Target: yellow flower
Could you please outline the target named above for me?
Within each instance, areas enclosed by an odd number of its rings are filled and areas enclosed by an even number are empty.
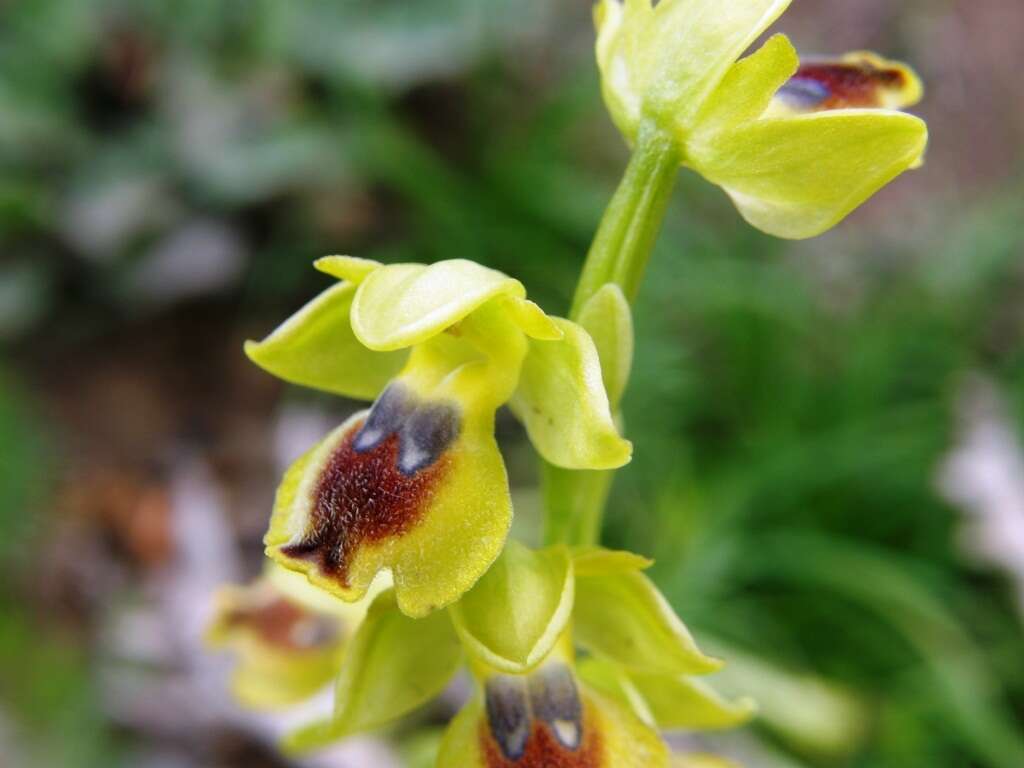
[[[207,633],[207,642],[214,648],[232,650],[238,658],[231,685],[239,703],[254,709],[276,709],[288,707],[306,699],[324,687],[335,677],[345,644],[361,621],[366,609],[366,604],[347,604],[309,586],[303,578],[272,565],[263,576],[246,586],[225,586],[217,593],[215,614]]]
[[[920,163],[927,143],[927,127],[922,120],[896,110],[915,104],[923,94],[919,78],[907,67],[867,53],[854,53],[833,62],[809,61],[802,66],[788,38],[777,34],[747,58],[738,58],[785,10],[791,0],[663,0],[653,7],[650,0],[600,0],[596,7],[597,49],[604,99],[617,126],[630,143],[638,141],[643,130],[654,129],[673,138],[683,163],[724,189],[750,224],[779,237],[807,238],[831,228],[893,178]]]
[[[423,616],[458,599],[487,569],[503,549],[512,514],[505,468],[493,436],[496,408],[509,402],[539,452],[551,463],[572,469],[608,469],[627,463],[632,450],[614,426],[595,344],[580,325],[547,315],[526,299],[523,284],[501,273],[464,260],[385,266],[361,259],[330,257],[317,261],[317,267],[343,281],[308,304],[261,343],[250,342],[245,349],[253,361],[284,379],[356,398],[377,398],[370,410],[357,413],[291,466],[280,486],[265,543],[268,555],[285,567],[306,573],[313,583],[346,600],[358,600],[381,569],[392,571],[398,606],[410,616]]]
[[[553,765],[586,768],[667,768],[669,752],[657,733],[662,729],[724,729],[744,723],[755,711],[751,700],[728,701],[692,676],[717,671],[721,663],[702,654],[690,634],[648,578],[640,572],[650,563],[637,555],[595,548],[570,554],[563,546],[534,551],[511,541],[501,559],[449,613],[479,684],[476,696],[449,727],[437,764],[439,768],[528,768]],[[576,645],[589,655],[577,665],[575,658]]]
[[[667,768],[670,754],[658,734],[659,730],[728,728],[745,722],[755,710],[750,699],[727,700],[696,678],[718,670],[722,664],[700,652],[690,633],[642,571],[650,562],[633,554],[594,548],[573,553],[563,546],[534,550],[510,541],[498,561],[458,604],[422,619],[411,619],[399,610],[393,590],[380,593],[346,647],[337,667],[335,712],[332,717],[294,732],[284,742],[288,751],[306,752],[358,732],[379,728],[407,714],[441,693],[465,661],[477,682],[475,694],[448,729],[437,764],[441,768],[527,768],[552,765],[587,768]],[[577,664],[575,654],[577,646],[588,655]]]
[[[438,768],[650,768],[665,768],[668,764],[668,750],[655,731],[644,724],[629,711],[581,682],[575,674],[572,643],[567,630],[547,658],[535,668],[523,674],[507,674],[478,665],[475,670],[480,688],[479,692],[450,725],[442,744],[437,763]]]

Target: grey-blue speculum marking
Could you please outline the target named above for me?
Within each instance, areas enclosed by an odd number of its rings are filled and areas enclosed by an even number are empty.
[[[378,398],[351,445],[357,453],[365,453],[374,449],[393,435],[397,435],[399,445],[396,468],[404,475],[410,476],[435,463],[458,437],[460,429],[460,418],[457,408],[450,403],[426,401],[418,398],[399,382],[392,382]]]
[[[523,757],[537,720],[546,725],[559,744],[567,750],[576,751],[583,741],[583,709],[576,684],[569,666],[561,664],[550,664],[528,676],[501,675],[490,678],[485,685],[486,710],[490,732],[506,759],[516,761]]]

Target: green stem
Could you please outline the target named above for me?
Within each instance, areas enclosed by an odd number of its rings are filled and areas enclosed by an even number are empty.
[[[631,303],[636,297],[649,259],[662,225],[680,165],[679,149],[673,139],[650,123],[641,126],[635,148],[623,178],[603,216],[581,273],[570,314],[571,319],[576,320],[589,299],[607,283],[617,284]],[[598,544],[604,510],[615,471],[576,471],[563,469],[544,463],[542,480],[545,509],[545,542],[584,546]]]
[[[600,537],[601,520],[614,475],[614,470],[567,470],[543,461],[542,487],[545,512],[545,522],[544,537],[547,544],[563,543],[572,545],[585,546],[597,544]]]
[[[581,273],[570,314],[570,319],[576,319],[589,298],[607,283],[618,283],[630,303],[635,299],[649,258],[662,224],[680,166],[680,154],[674,139],[651,124],[644,124],[640,129],[636,145],[623,178],[603,216]]]

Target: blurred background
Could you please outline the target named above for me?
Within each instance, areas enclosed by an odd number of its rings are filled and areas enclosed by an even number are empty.
[[[357,407],[354,403],[282,385],[245,361],[242,340],[261,337],[330,282],[309,266],[321,254],[345,253],[387,261],[473,258],[512,274],[551,312],[564,312],[592,233],[627,158],[599,100],[589,2],[528,0],[178,0],[9,0],[0,3],[0,718],[2,764],[32,767],[230,768],[292,765],[271,744],[295,713],[256,716],[236,708],[225,688],[230,659],[202,647],[211,591],[222,582],[246,580],[261,568],[261,543],[277,478],[291,460]],[[862,767],[1019,768],[1024,762],[1024,111],[1019,75],[1024,6],[1015,0],[798,1],[778,26],[807,54],[869,48],[912,61],[925,79],[932,140],[926,167],[900,179],[832,233],[802,244],[770,240],[746,227],[721,192],[685,172],[636,311],[639,355],[624,414],[637,456],[616,482],[605,541],[657,557],[653,575],[698,636],[733,662],[722,685],[758,696],[764,716],[751,727],[702,742],[758,768]],[[428,766],[431,744],[456,702],[446,701],[390,731],[297,764],[309,766]],[[521,429],[506,415],[498,424],[515,491],[518,533],[529,540],[538,527],[537,469]]]

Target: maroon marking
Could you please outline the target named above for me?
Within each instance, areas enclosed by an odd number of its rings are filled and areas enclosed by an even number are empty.
[[[478,737],[486,768],[609,768],[605,762],[605,753],[602,735],[595,726],[594,717],[584,715],[583,742],[576,750],[569,750],[557,740],[549,725],[538,719],[534,719],[530,736],[524,753],[517,759],[507,759],[490,732],[486,717],[481,721]]]
[[[280,549],[285,556],[317,561],[322,573],[336,579],[344,589],[349,587],[348,572],[352,556],[362,543],[401,537],[421,521],[437,485],[449,469],[450,457],[444,454],[430,466],[412,475],[407,475],[398,470],[399,437],[395,432],[371,449],[359,452],[352,445],[364,422],[359,422],[349,432],[327,461],[315,492],[310,528],[304,541]]]
[[[317,615],[282,597],[276,597],[269,601],[250,606],[242,606],[227,613],[225,623],[228,628],[244,628],[250,630],[265,644],[285,650],[296,651],[308,650],[330,644],[338,637],[338,627],[325,617]]]
[[[906,86],[905,73],[898,69],[881,69],[868,62],[836,62],[812,61],[801,65],[797,72],[780,91],[780,95],[792,98],[806,108],[822,110],[856,107],[879,107],[883,105],[881,94],[886,91],[900,90]]]

